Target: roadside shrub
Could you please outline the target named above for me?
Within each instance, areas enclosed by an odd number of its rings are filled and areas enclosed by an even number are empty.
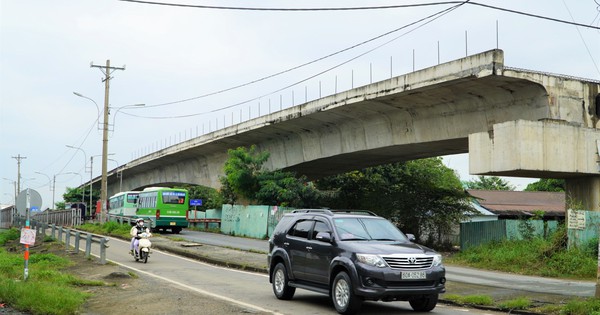
[[[561,314],[568,315],[585,315],[596,314],[600,313],[600,299],[589,298],[591,299],[579,300],[572,300],[567,303],[563,308]]]
[[[522,297],[512,300],[504,301],[497,304],[500,309],[507,310],[521,310],[526,309],[530,307],[532,303],[531,302],[528,298],[524,297]]]
[[[593,257],[598,257],[598,246],[599,241],[598,237],[592,239],[587,242],[582,246],[582,250],[585,254],[586,256]]]
[[[19,239],[20,237],[20,230],[19,230],[15,228],[11,228],[11,229],[4,231],[0,233],[0,246],[2,246],[7,242],[13,240]]]

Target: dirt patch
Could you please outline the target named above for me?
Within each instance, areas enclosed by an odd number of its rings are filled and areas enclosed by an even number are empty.
[[[100,264],[95,257],[87,259],[81,251],[77,254],[66,251],[64,245],[54,242],[33,246],[30,250],[31,254],[43,252],[65,257],[72,261],[73,265],[67,268],[66,272],[83,279],[103,281],[106,285],[82,287],[81,290],[92,294],[78,314],[94,315],[125,314],[131,311],[141,314],[248,314],[269,314],[247,309],[207,296],[183,289],[173,284],[159,280],[150,276],[136,274],[126,268],[112,263]],[[27,314],[15,310],[4,304],[0,309],[0,314],[19,315]],[[6,248],[13,252],[23,252],[23,245],[16,243],[6,244]]]

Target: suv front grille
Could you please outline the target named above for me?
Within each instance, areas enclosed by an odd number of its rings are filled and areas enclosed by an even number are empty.
[[[398,255],[396,256],[384,256],[382,257],[386,262],[392,269],[419,270],[428,269],[432,266],[433,260],[433,256],[422,256]]]

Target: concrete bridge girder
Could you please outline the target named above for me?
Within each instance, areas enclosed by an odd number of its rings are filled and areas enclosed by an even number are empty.
[[[265,166],[270,169],[284,169],[294,171],[313,179],[365,167],[426,157],[470,152],[469,135],[479,133],[493,134],[495,124],[519,120],[537,121],[547,119],[559,119],[592,127],[597,123],[593,101],[594,89],[598,90],[598,85],[572,78],[562,77],[504,67],[503,51],[493,50],[368,85],[289,108],[177,144],[133,161],[124,166],[123,190],[176,181],[218,188],[228,149],[255,144],[262,150],[270,151],[271,157]],[[115,192],[116,179],[109,175],[109,190]],[[480,169],[481,174],[493,172]]]

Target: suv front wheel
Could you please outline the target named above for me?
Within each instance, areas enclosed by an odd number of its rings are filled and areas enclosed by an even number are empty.
[[[355,314],[359,309],[362,303],[362,299],[354,294],[351,279],[345,271],[341,271],[343,272],[338,273],[334,279],[332,286],[331,295],[333,303],[338,313],[346,315]]]
[[[295,292],[296,288],[288,285],[288,278],[287,271],[284,264],[280,262],[275,267],[273,271],[272,278],[273,278],[272,283],[273,292],[278,299],[285,300],[291,300]]]
[[[414,311],[421,312],[428,312],[434,309],[435,308],[438,301],[438,294],[434,294],[432,295],[424,296],[424,297],[416,299],[409,300],[409,304],[410,304]]]

